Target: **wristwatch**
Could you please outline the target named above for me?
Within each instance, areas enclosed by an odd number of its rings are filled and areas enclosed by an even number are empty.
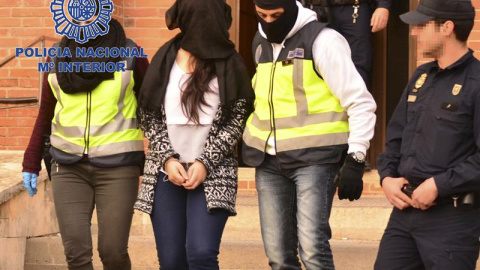
[[[349,154],[353,159],[359,163],[365,163],[366,157],[366,156],[363,152],[359,151],[350,153]]]

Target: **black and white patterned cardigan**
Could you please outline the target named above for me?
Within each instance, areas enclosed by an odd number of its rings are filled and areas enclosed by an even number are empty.
[[[204,164],[207,169],[207,175],[204,184],[208,212],[214,209],[226,209],[230,215],[236,215],[235,205],[238,181],[237,145],[245,127],[245,123],[249,113],[247,101],[243,99],[234,101],[230,108],[220,105],[216,114],[204,147],[204,153],[196,159]],[[160,172],[168,158],[180,156],[174,151],[168,135],[164,106],[161,107],[161,115],[156,115],[150,112],[140,111],[141,115],[140,126],[149,142],[148,150],[145,163],[143,179],[134,208],[147,213],[151,214],[153,206],[155,186]]]

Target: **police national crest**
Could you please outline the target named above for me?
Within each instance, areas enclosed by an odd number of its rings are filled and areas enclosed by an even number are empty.
[[[74,40],[79,43],[83,44],[87,42],[88,40],[93,39],[100,35],[104,35],[108,33],[111,16],[114,10],[114,6],[111,0],[53,0],[50,5],[50,11],[52,12],[55,23],[55,32],[60,35],[64,35],[69,38]]]

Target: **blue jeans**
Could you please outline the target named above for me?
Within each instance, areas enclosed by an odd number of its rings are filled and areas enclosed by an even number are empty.
[[[153,210],[151,215],[160,267],[163,270],[215,270],[219,269],[217,256],[218,258],[220,243],[226,222],[228,218],[228,212],[221,210],[217,210],[212,213],[207,212],[206,199],[203,186],[202,184],[194,190],[187,190],[171,183],[163,181],[165,174],[161,173],[155,189]]]
[[[299,247],[302,262],[307,270],[334,269],[333,258],[329,242],[331,235],[329,220],[333,198],[335,191],[334,178],[340,168],[338,164],[315,165],[293,169],[280,169],[276,157],[266,155],[264,162],[256,170],[256,187],[258,191],[259,199],[260,216],[262,236],[266,254],[269,260],[269,264],[274,270],[301,269],[300,263],[297,256]]]

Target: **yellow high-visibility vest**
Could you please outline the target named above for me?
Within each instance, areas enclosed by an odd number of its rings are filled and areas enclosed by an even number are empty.
[[[50,138],[52,146],[66,153],[78,156],[86,154],[90,157],[100,157],[136,151],[144,151],[143,139],[141,131],[138,127],[136,113],[137,103],[133,88],[134,84],[133,73],[133,60],[128,58],[125,72],[114,72],[114,79],[101,82],[92,92],[84,92],[73,94],[66,94],[59,86],[55,72],[48,75],[48,81],[57,101],[54,117],[52,121],[52,132]]]
[[[349,133],[348,116],[342,107],[339,100],[333,95],[325,81],[316,72],[313,60],[312,51],[313,41],[323,27],[308,26],[286,41],[277,61],[273,62],[273,53],[271,45],[263,38],[256,37],[257,44],[254,43],[255,54],[257,65],[256,73],[252,81],[255,94],[254,112],[248,118],[243,138],[246,147],[265,152],[268,138],[274,135],[277,154],[295,150],[347,144]]]

